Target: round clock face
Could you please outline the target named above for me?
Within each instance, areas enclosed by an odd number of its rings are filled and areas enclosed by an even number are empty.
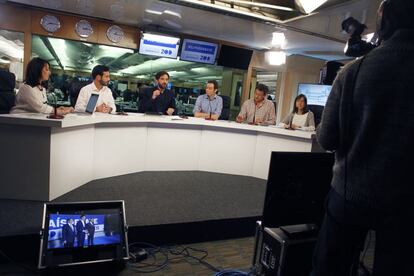
[[[51,33],[56,32],[61,26],[61,24],[59,20],[56,16],[50,15],[46,15],[42,17],[40,21],[41,26],[48,32]]]
[[[88,37],[93,33],[93,29],[91,24],[86,20],[81,20],[77,22],[75,26],[75,30],[78,35],[83,38],[87,38]]]
[[[124,37],[124,33],[122,29],[119,26],[113,25],[107,29],[107,33],[106,33],[109,40],[115,43],[117,43],[121,41]]]

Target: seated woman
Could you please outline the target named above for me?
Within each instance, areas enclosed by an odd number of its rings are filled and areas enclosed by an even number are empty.
[[[308,131],[315,131],[315,124],[314,115],[312,111],[308,110],[307,103],[307,99],[305,95],[301,94],[295,98],[294,104],[293,111],[285,117],[279,125],[280,126],[289,129],[298,129]]]
[[[28,63],[26,71],[25,82],[20,87],[16,96],[15,105],[11,110],[10,113],[14,114],[19,113],[42,113],[49,114],[54,112],[54,108],[47,104],[46,88],[43,87],[42,83],[48,80],[51,73],[49,64],[47,61],[40,58],[34,58]],[[63,115],[73,111],[73,107],[60,107],[56,109],[58,115]]]

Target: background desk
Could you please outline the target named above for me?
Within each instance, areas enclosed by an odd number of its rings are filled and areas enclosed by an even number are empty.
[[[0,115],[0,143],[2,147],[0,162],[0,179],[1,183],[0,198],[7,199],[18,199],[50,201],[92,180],[142,171],[192,171],[196,170],[257,177],[263,179],[267,178],[271,151],[298,151],[307,152],[311,151],[311,132],[293,131],[271,127],[254,126],[224,121],[210,121],[194,118],[179,120],[175,117],[161,116],[151,116],[131,113],[128,117],[104,114],[85,115],[71,114],[60,120],[48,120],[44,114]]]

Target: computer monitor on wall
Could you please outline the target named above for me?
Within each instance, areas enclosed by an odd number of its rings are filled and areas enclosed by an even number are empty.
[[[308,83],[299,83],[298,86],[298,90],[297,95],[302,94],[306,96],[307,98],[307,104],[310,105],[318,105],[325,106],[328,97],[331,91],[332,87],[331,85],[312,84]]]

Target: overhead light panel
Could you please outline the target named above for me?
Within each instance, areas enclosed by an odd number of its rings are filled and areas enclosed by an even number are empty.
[[[265,53],[265,57],[269,64],[278,66],[286,63],[286,53],[282,51],[269,51]]]
[[[164,11],[163,13],[171,15],[176,17],[181,18],[181,14],[177,12],[169,10],[164,10]]]
[[[275,32],[271,35],[273,35],[272,40],[272,45],[275,46],[281,46],[283,45],[285,41],[285,37],[284,33],[279,32]]]
[[[295,3],[301,8],[304,13],[308,14],[312,12],[326,2],[328,1],[326,0],[295,0]]]
[[[238,3],[236,4],[250,5],[256,7],[260,7],[264,8],[280,10],[289,11],[294,11],[294,9],[288,7],[276,5],[269,4],[258,2],[249,1],[241,0],[224,0],[225,2]]]
[[[149,9],[145,9],[145,12],[152,14],[159,15],[161,15],[163,12],[158,11]]]

